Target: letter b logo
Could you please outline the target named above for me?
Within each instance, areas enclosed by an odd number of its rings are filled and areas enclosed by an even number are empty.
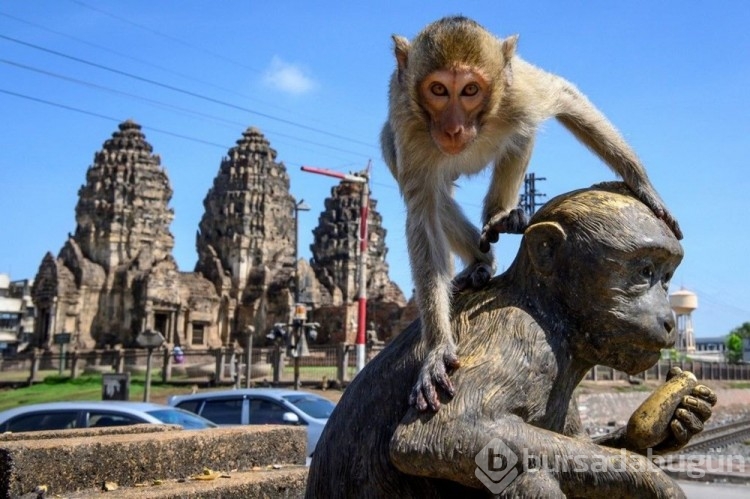
[[[511,484],[519,474],[518,470],[514,468],[518,462],[518,457],[501,439],[495,438],[490,441],[475,457],[476,464],[475,475],[487,488],[492,494],[498,494]]]

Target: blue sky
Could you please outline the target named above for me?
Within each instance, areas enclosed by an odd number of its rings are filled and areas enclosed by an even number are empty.
[[[225,154],[249,125],[263,130],[291,175],[291,194],[308,202],[313,211],[300,214],[300,255],[308,258],[311,233],[335,180],[299,171],[302,164],[357,172],[373,159],[372,190],[386,227],[391,276],[409,296],[412,288],[403,233],[404,209],[398,190],[379,154],[378,135],[386,114],[387,82],[394,65],[390,36],[393,32],[412,38],[425,24],[445,15],[463,13],[499,35],[520,34],[518,53],[528,61],[571,80],[612,120],[640,155],[655,186],[683,227],[685,258],[672,283],[673,292],[683,286],[699,294],[694,323],[697,336],[719,336],[750,319],[748,296],[748,138],[750,134],[750,8],[746,2],[648,1],[599,2],[411,1],[196,1],[3,0],[0,4],[0,229],[0,270],[16,279],[33,277],[46,251],[57,254],[69,233],[75,230],[74,206],[94,154],[126,118],[137,120],[167,170],[173,189],[175,256],[181,270],[192,271],[196,260],[195,235],[203,209],[202,202]],[[541,128],[529,171],[548,179],[537,186],[549,197],[614,177],[611,171],[552,120]],[[482,175],[461,183],[456,197],[476,223],[489,177]],[[509,264],[517,249],[518,236],[505,236],[496,249],[500,270]]]

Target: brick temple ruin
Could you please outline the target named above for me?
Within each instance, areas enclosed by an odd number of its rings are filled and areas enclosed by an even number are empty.
[[[73,346],[83,349],[134,345],[136,336],[145,329],[160,330],[168,343],[194,348],[227,346],[245,338],[250,325],[255,328],[255,336],[262,339],[275,322],[288,322],[295,295],[295,263],[299,274],[301,300],[310,306],[311,319],[321,323],[321,341],[354,343],[356,318],[359,185],[343,182],[333,188],[314,232],[311,262],[295,259],[295,199],[290,193],[290,180],[284,163],[276,161],[277,153],[258,129],[248,128],[223,159],[204,201],[205,210],[196,235],[198,259],[193,272],[180,271],[172,255],[174,238],[169,228],[174,215],[169,203],[173,192],[166,172],[138,124],[129,119],[104,143],[87,172],[75,211],[77,225],[57,256],[45,254],[31,290],[37,313],[32,345],[49,349],[56,334],[71,332]],[[404,318],[405,296],[387,274],[385,233],[375,200],[371,200],[368,222],[368,318],[381,340],[389,337]]]

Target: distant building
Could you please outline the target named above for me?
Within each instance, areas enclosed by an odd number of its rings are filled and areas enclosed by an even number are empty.
[[[726,336],[719,336],[717,337],[711,337],[695,338],[696,349],[693,355],[689,356],[695,360],[701,360],[719,362],[726,360],[725,358],[726,344]]]
[[[35,311],[31,297],[31,291],[32,281],[28,280],[11,281],[9,274],[0,274],[0,356],[12,355],[29,342],[34,328]]]
[[[696,349],[694,353],[688,355],[688,358],[696,361],[713,362],[722,362],[726,361],[726,352],[727,350],[726,343],[728,335],[723,336],[707,337],[699,337],[695,339]],[[750,339],[743,339],[743,362],[750,362]]]
[[[87,171],[75,210],[76,228],[57,255],[46,253],[30,291],[37,314],[31,345],[51,349],[57,334],[71,333],[72,346],[82,349],[135,345],[136,336],[146,328],[161,332],[168,344],[184,348],[228,346],[244,338],[252,328],[261,340],[274,323],[287,322],[294,303],[297,272],[306,303],[319,311],[320,331],[338,331],[346,312],[357,305],[355,271],[360,193],[349,184],[335,188],[320,221],[328,228],[316,231],[315,262],[295,261],[296,230],[294,197],[290,193],[290,180],[284,164],[276,160],[277,153],[259,130],[249,127],[221,161],[219,171],[203,202],[205,210],[196,237],[198,260],[194,272],[180,272],[172,255],[174,240],[170,227],[174,214],[169,204],[172,194],[167,172],[137,123],[128,119],[104,142]],[[379,324],[397,322],[405,302],[402,293],[387,276],[385,233],[373,199],[369,210],[368,315]],[[321,284],[316,274],[327,278]]]
[[[221,342],[215,321],[220,305],[213,283],[198,275],[179,271],[172,255],[174,240],[170,227],[174,214],[169,204],[172,194],[166,170],[136,122],[127,119],[94,156],[94,161],[86,173],[86,181],[79,190],[79,199],[75,209],[76,227],[56,257],[49,253],[43,258],[31,292],[38,314],[32,344],[37,347],[50,348],[56,335],[64,332],[72,334],[72,346],[79,348],[103,347],[116,344],[133,345],[138,334],[147,328],[162,332],[168,343],[218,347]]]

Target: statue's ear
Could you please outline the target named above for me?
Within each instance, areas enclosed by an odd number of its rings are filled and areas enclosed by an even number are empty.
[[[543,275],[548,275],[553,271],[560,249],[565,242],[566,238],[566,234],[562,227],[556,222],[541,222],[529,226],[524,233],[525,246],[532,264],[537,272]]]

